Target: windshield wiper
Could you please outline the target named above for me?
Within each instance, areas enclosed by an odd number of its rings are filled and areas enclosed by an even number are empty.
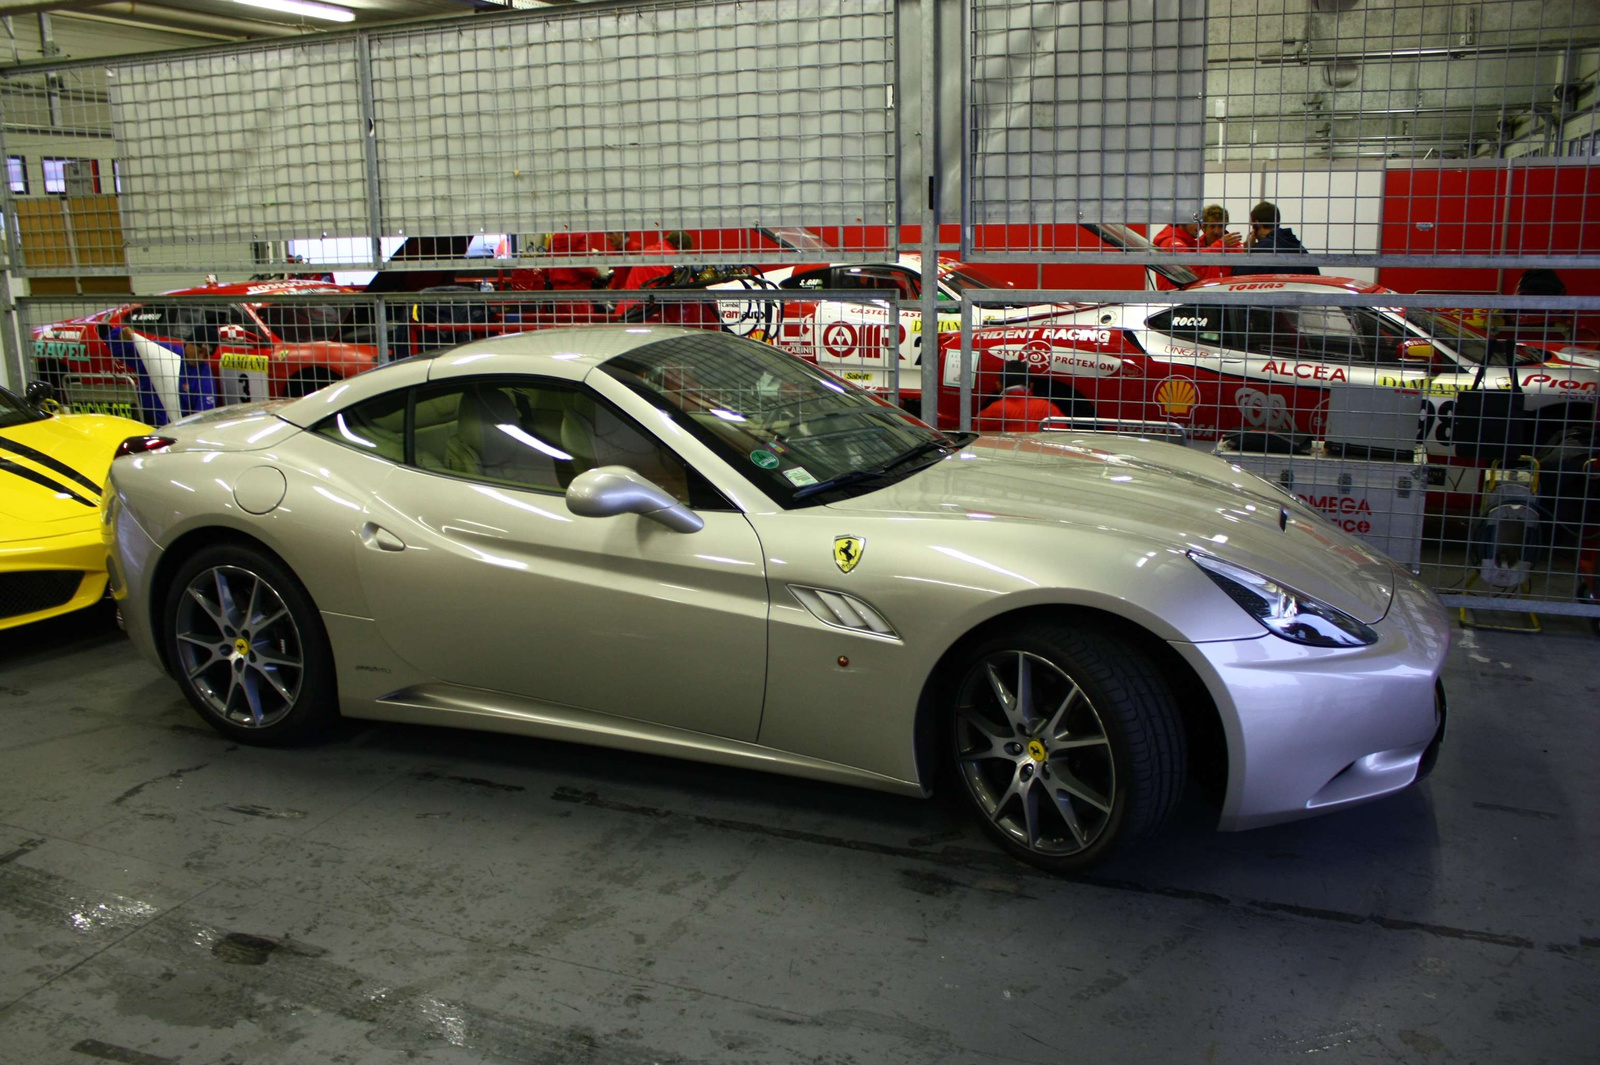
[[[937,452],[942,454],[959,450],[977,438],[978,434],[974,432],[960,432],[940,439],[930,440],[914,446],[878,467],[869,469],[849,471],[811,485],[803,486],[795,491],[793,498],[797,500],[826,491],[838,489],[888,476],[895,470],[917,459]]]
[[[977,438],[977,432],[955,433],[943,439],[930,440],[914,446],[896,457],[881,467],[879,472],[887,473],[916,459],[935,452],[958,451]]]

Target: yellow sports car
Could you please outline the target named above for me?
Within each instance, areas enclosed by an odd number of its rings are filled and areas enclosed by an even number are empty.
[[[0,387],[0,631],[89,606],[103,596],[107,580],[106,553],[99,526],[99,502],[111,459],[123,439],[151,431],[145,424],[119,417],[63,414],[50,398],[47,386],[34,386],[26,400]]]

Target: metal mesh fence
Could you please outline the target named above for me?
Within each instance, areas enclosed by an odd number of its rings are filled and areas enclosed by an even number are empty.
[[[134,297],[114,306],[96,299],[31,297],[18,302],[20,326],[29,339],[28,378],[50,383],[57,399],[72,411],[114,414],[158,425],[204,410],[235,403],[297,397],[397,359],[434,353],[479,340],[553,328],[617,326],[663,326],[725,331],[805,354],[811,333],[797,306],[813,306],[820,298],[837,307],[866,309],[846,316],[887,318],[886,300],[856,291],[787,292],[766,288],[751,301],[749,280],[707,277],[685,286],[633,290],[526,290],[371,293],[318,281],[296,280],[210,286],[171,294]],[[863,332],[841,377],[881,386],[896,400],[893,369],[898,357],[889,331]]]
[[[710,2],[691,5],[651,5],[377,35],[372,40],[377,149],[385,232],[447,234],[492,232],[566,235],[560,250],[582,255],[585,236],[618,231],[705,230],[759,226],[888,225],[894,217],[893,4],[888,0],[777,3]]]
[[[157,422],[217,403],[296,394],[384,362],[501,334],[559,326],[651,322],[724,330],[770,342],[953,429],[1058,431],[1107,448],[1111,431],[1155,435],[1227,458],[1410,566],[1462,607],[1594,613],[1600,311],[1594,159],[1600,103],[1600,3],[1584,2],[1269,0],[964,0],[957,46],[916,20],[925,41],[901,40],[906,15],[893,0],[655,2],[402,26],[298,42],[12,71],[0,79],[6,155],[16,157],[6,229],[16,269],[37,285],[131,276],[146,290],[220,276],[225,282],[174,296],[30,298],[20,306],[24,364],[81,409],[114,410]],[[919,44],[938,79],[961,73],[961,95],[921,92],[930,123],[899,129],[895,99],[919,92],[902,81],[896,56]],[[933,271],[900,246],[962,250]],[[934,234],[899,227],[922,211],[949,224]],[[301,277],[225,284],[261,270]]]
[[[1081,222],[1150,222],[1152,238],[1164,226],[1196,222],[1214,206],[1263,265],[1339,265],[1370,280],[1373,268],[1577,266],[1600,246],[1592,171],[1600,96],[1600,6],[1589,0],[1406,0],[1381,4],[1357,0],[1231,0],[1209,3],[1203,31],[1191,33],[1184,6],[1157,2],[1085,5],[1028,0],[971,0],[969,46],[973,65],[966,127],[975,148],[961,240],[969,257],[1030,261],[1095,261],[1117,252],[1147,262],[1156,249],[1107,248],[1077,226]],[[1191,69],[1185,56],[1204,52],[1199,92],[1152,93],[1154,104],[1119,108],[1108,80],[1103,107],[1066,107],[1059,103],[1111,60],[1103,55],[1113,27],[1148,70]],[[1144,147],[1155,129],[1165,138],[1152,155],[1106,155],[1103,177],[1084,186],[1073,164],[1046,166],[1037,182],[1027,169],[1053,146]],[[1169,232],[1161,247],[1218,266],[1241,247]],[[1163,215],[1144,191],[1153,179],[1176,173],[1190,176]],[[1248,227],[1250,209],[1263,200],[1279,208],[1278,235]],[[1163,46],[1162,27],[1181,24],[1193,50]],[[1488,287],[1482,274],[1458,280],[1453,291]],[[1087,36],[1076,12],[1093,8],[1096,33]],[[1151,74],[1142,82],[1114,82],[1142,100]],[[998,200],[991,172],[1012,176]],[[1203,144],[1203,168],[1186,149],[1197,137]],[[1047,105],[1019,112],[1031,94]],[[1418,287],[1442,287],[1436,277]]]
[[[1048,0],[974,0],[970,12],[970,146],[967,217],[983,226],[1019,226],[1023,233],[1044,234],[1083,220],[1144,223],[1167,220],[1200,196],[1206,5],[1202,0],[1096,0],[1066,4]]]
[[[1189,291],[1151,292],[1106,303],[1088,291],[970,295],[960,303],[965,328],[940,345],[940,420],[985,432],[1063,432],[1095,447],[1115,447],[1114,432],[1162,438],[1223,457],[1236,468],[1266,479],[1319,514],[1411,568],[1461,608],[1597,614],[1595,566],[1600,549],[1600,355],[1592,344],[1600,300],[1529,296],[1481,300],[1371,292],[1370,286],[1286,277],[1272,282],[1233,282]]]
[[[0,77],[7,155],[17,154],[20,174],[41,173],[43,185],[13,182],[20,268],[32,276],[153,275],[194,270],[248,271],[314,265],[409,269],[468,259],[545,255],[638,262],[671,253],[662,234],[692,230],[710,251],[783,253],[782,245],[758,238],[755,230],[802,226],[853,227],[859,252],[893,247],[897,176],[893,0],[764,1],[707,0],[522,13],[270,44],[75,64]],[[46,137],[55,153],[69,136],[85,176],[73,183],[31,151],[30,134]],[[611,247],[606,233],[636,234]]]

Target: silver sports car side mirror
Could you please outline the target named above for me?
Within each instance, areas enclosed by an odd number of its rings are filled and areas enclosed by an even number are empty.
[[[678,532],[691,533],[703,528],[704,520],[664,490],[628,467],[614,465],[591,469],[575,477],[567,489],[566,498],[569,509],[575,514],[588,517],[606,517],[632,512],[654,520]]]

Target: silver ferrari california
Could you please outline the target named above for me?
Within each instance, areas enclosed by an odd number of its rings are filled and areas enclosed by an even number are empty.
[[[1105,436],[984,437],[943,433],[771,346],[704,330],[596,327],[502,337],[380,368],[292,402],[209,411],[122,444],[103,511],[114,590],[136,647],[174,677],[203,719],[232,739],[269,745],[303,739],[339,716],[438,724],[600,744],[920,795],[942,782],[960,791],[987,832],[1008,851],[1048,869],[1077,870],[1162,824],[1192,775],[1220,805],[1220,827],[1238,830],[1348,806],[1401,790],[1427,773],[1445,733],[1441,667],[1450,633],[1440,602],[1403,570],[1266,483],[1219,459],[1165,443]]]

